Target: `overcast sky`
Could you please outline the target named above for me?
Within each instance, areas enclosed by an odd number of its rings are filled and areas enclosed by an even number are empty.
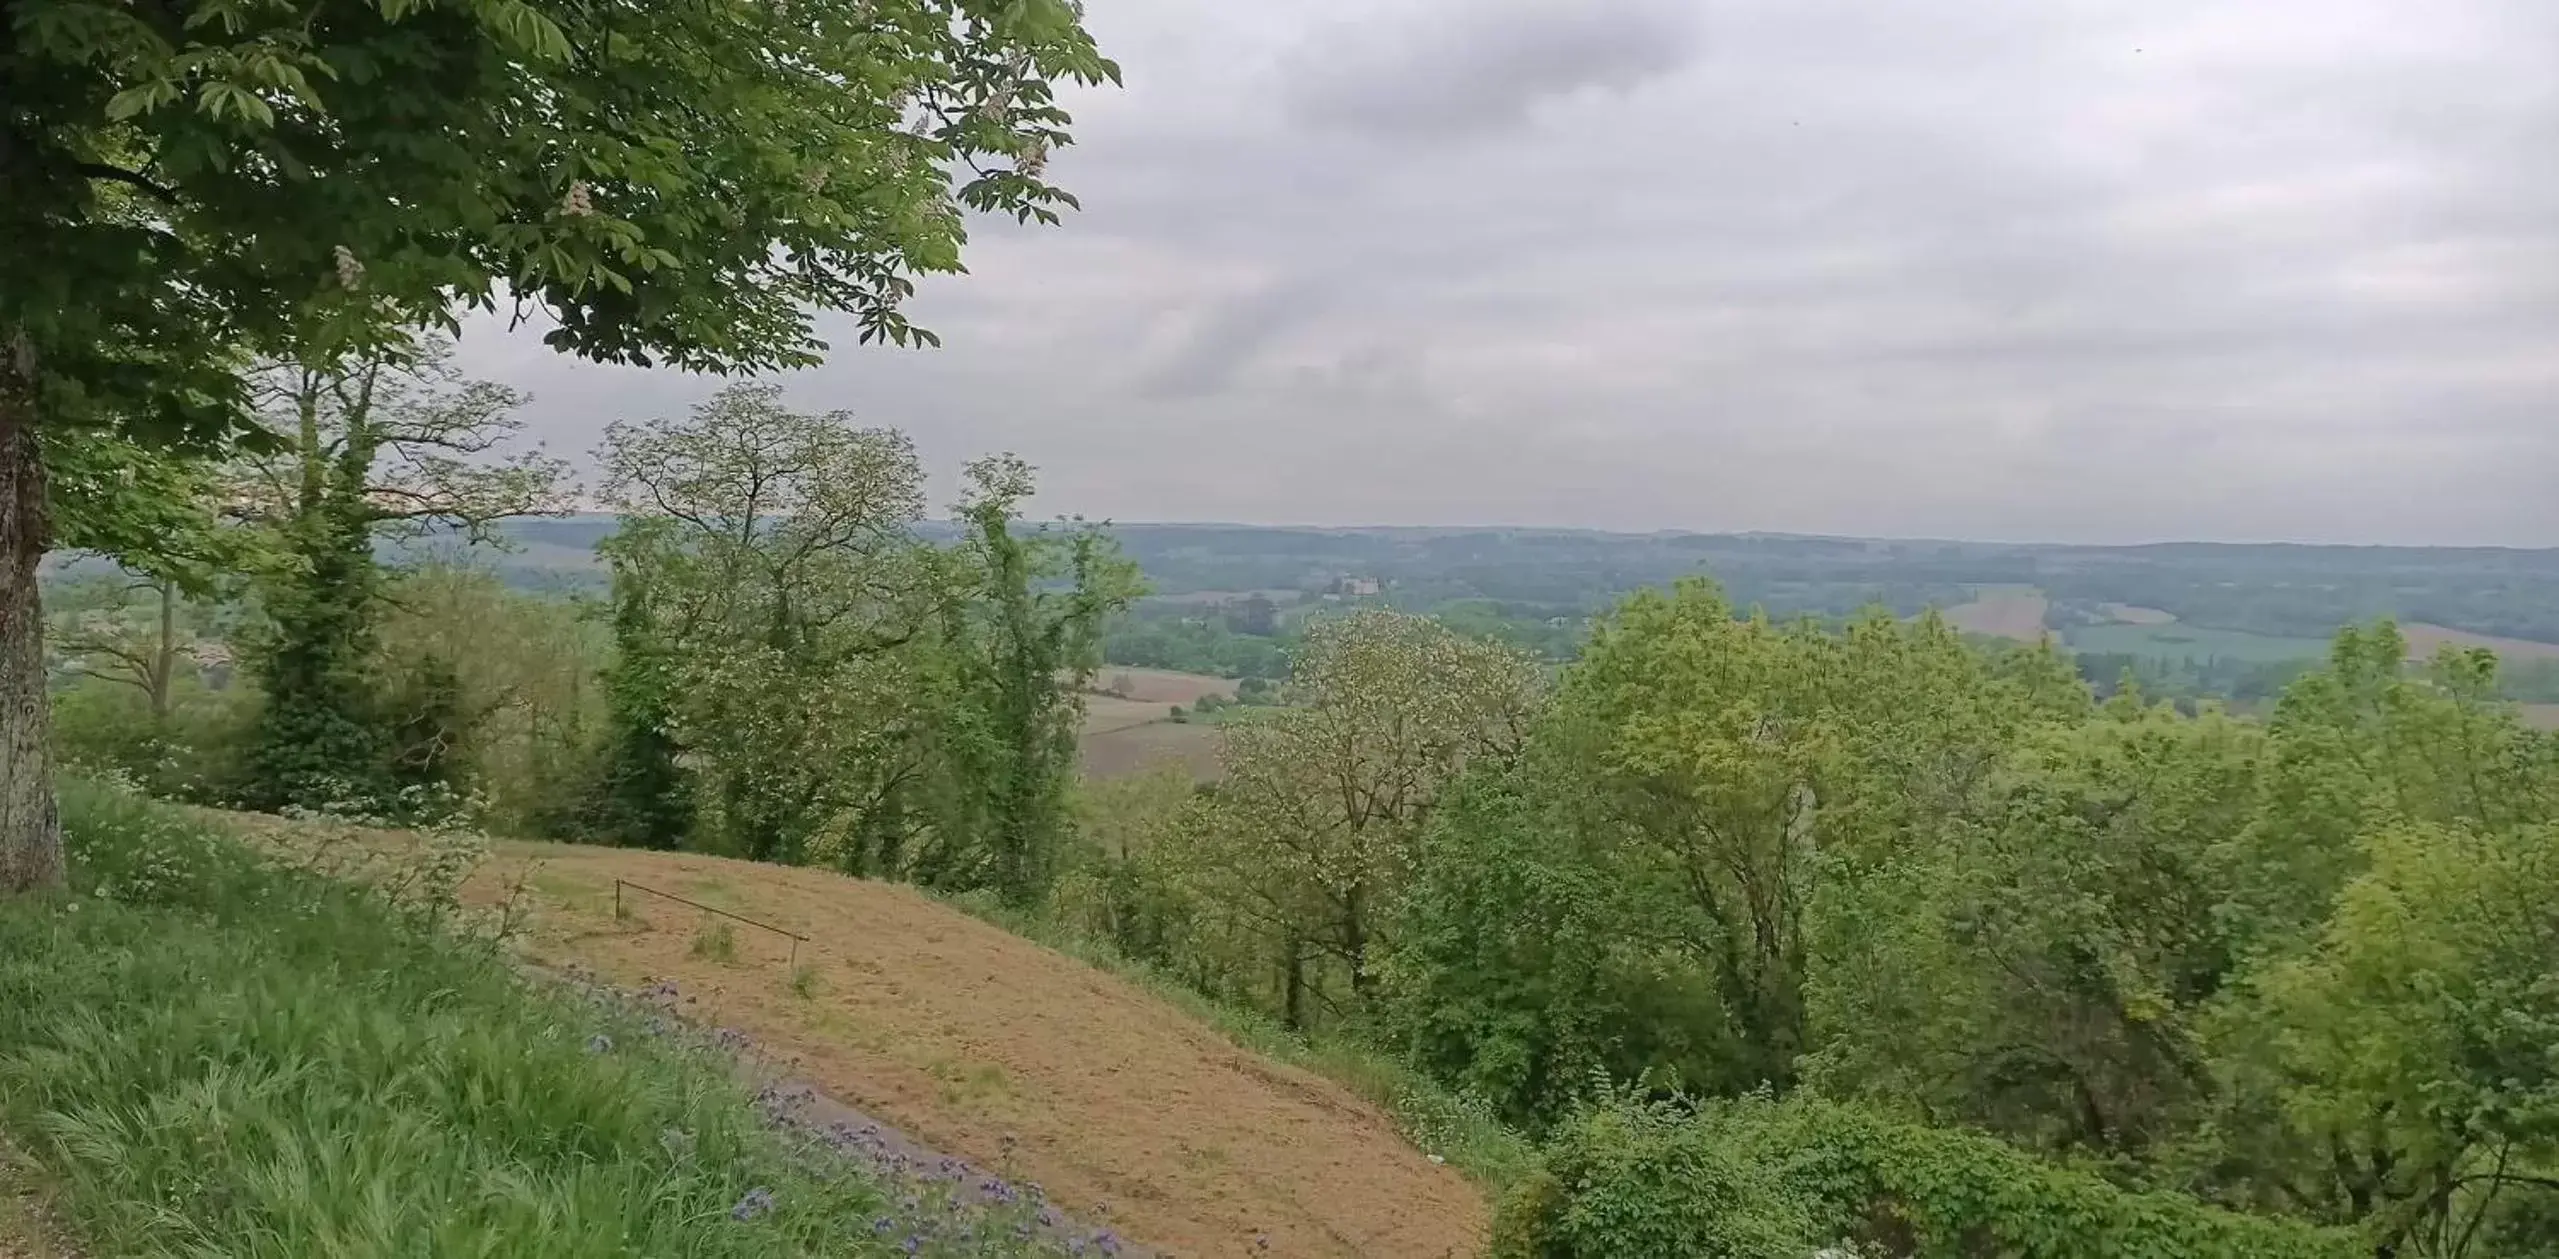
[[[1079,141],[1050,167],[1087,205],[1061,229],[980,228],[964,276],[931,281],[909,312],[946,338],[940,351],[857,350],[847,328],[829,365],[788,379],[795,400],[907,429],[943,474],[974,453],[1010,448],[1042,467],[1041,509],[1125,520],[1525,524],[2089,541],[2183,538],[2559,545],[2559,1],[2526,0],[1089,0],[1089,25],[1127,72],[1125,90],[1073,94]],[[536,392],[531,418],[556,451],[585,452],[610,419],[684,409],[714,382],[567,363],[523,335],[475,326],[465,365]]]

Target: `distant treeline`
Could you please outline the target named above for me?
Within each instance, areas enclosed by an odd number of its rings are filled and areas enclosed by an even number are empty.
[[[2323,638],[2338,625],[2380,617],[2559,643],[2559,550],[2323,546],[2190,543],[2105,547],[1493,528],[1331,529],[1192,524],[1122,524],[1111,530],[1159,597],[1228,591],[1323,591],[1344,578],[1374,579],[1391,605],[1421,611],[1484,600],[1512,623],[1589,616],[1631,591],[1698,575],[1712,576],[1740,607],[1760,606],[1781,620],[1804,614],[1843,619],[1876,604],[1902,615],[1965,603],[1981,585],[2033,585],[2062,603],[2114,603],[2160,609],[2191,625],[2290,637]],[[592,549],[614,526],[608,516],[511,521],[503,531],[519,548],[497,562],[502,576],[520,588],[602,585],[604,573]],[[928,520],[917,527],[928,540],[950,525]],[[1216,613],[1213,604],[1182,613],[1194,617]]]

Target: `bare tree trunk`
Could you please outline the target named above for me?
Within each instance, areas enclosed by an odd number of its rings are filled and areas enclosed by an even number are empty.
[[[174,582],[164,578],[158,582],[159,605],[159,633],[148,684],[151,711],[155,724],[164,728],[171,714],[172,690],[176,660],[176,599]]]
[[[1350,983],[1354,996],[1364,1001],[1370,996],[1371,986],[1367,960],[1368,944],[1364,888],[1354,883],[1345,896],[1342,926],[1345,959],[1350,970]]]
[[[0,341],[0,759],[0,896],[61,886],[64,879],[62,847],[49,758],[49,713],[37,571],[47,543],[46,492],[36,427],[35,365],[33,348],[20,333]]]
[[[1283,1026],[1291,1031],[1303,1031],[1305,1027],[1304,1010],[1305,981],[1304,946],[1296,936],[1292,935],[1287,939],[1283,978],[1284,990]]]

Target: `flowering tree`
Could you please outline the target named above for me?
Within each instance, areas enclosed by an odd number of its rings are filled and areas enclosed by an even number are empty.
[[[908,439],[892,430],[860,427],[849,413],[804,414],[786,408],[775,385],[736,385],[682,417],[615,424],[602,453],[608,496],[623,513],[623,530],[606,545],[628,614],[619,624],[625,670],[655,670],[658,684],[642,695],[631,677],[616,678],[617,694],[656,705],[655,715],[630,715],[616,757],[640,755],[639,739],[670,759],[679,745],[695,765],[704,837],[716,846],[760,859],[799,859],[821,829],[858,828],[892,802],[917,769],[903,754],[930,700],[900,650],[930,628],[935,603],[928,560],[911,535],[924,507],[923,473]]]
[[[1031,468],[1008,455],[970,464],[959,515],[970,531],[959,545],[938,548],[917,537],[924,475],[904,434],[859,426],[847,412],[794,413],[768,385],[726,389],[687,417],[613,426],[603,458],[624,529],[607,546],[617,578],[616,739],[603,802],[620,839],[670,844],[689,827],[699,843],[759,859],[822,862],[859,873],[909,877],[952,888],[994,887],[1016,903],[1035,899],[1048,883],[1064,830],[1063,789],[1073,763],[1077,687],[1097,661],[1100,626],[1135,593],[1135,573],[1091,527],[1021,529],[1018,510],[1033,488]]]
[[[1510,648],[1464,638],[1426,618],[1377,609],[1314,626],[1296,660],[1289,706],[1234,731],[1224,756],[1225,778],[1198,814],[1186,844],[1193,879],[1210,905],[1250,925],[1270,946],[1282,969],[1284,1015],[1293,1027],[1306,1021],[1310,962],[1338,963],[1354,996],[1368,996],[1379,929],[1407,873],[1414,846],[1445,790],[1474,757],[1507,755],[1518,747],[1537,696],[1540,675],[1531,660]]]
[[[521,393],[493,382],[466,380],[452,366],[446,341],[397,339],[322,367],[284,361],[265,366],[250,382],[260,421],[274,439],[246,453],[229,510],[260,524],[285,562],[267,565],[256,583],[263,620],[246,659],[265,689],[253,754],[252,802],[268,808],[388,791],[390,729],[404,718],[384,697],[375,649],[384,574],[374,546],[382,537],[420,537],[445,532],[484,541],[499,520],[565,509],[565,465],[534,448],[519,447]],[[451,660],[413,662],[429,672],[451,669]]]

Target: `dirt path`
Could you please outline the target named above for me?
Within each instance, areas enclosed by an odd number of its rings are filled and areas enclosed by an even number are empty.
[[[0,1259],[79,1259],[82,1252],[71,1243],[49,1210],[32,1163],[4,1136],[0,1136]]]
[[[668,978],[687,995],[686,1017],[743,1031],[798,1076],[938,1149],[1040,1184],[1062,1208],[1176,1256],[1348,1256],[1426,1259],[1472,1255],[1481,1245],[1487,1207],[1470,1182],[1419,1154],[1379,1111],[1326,1079],[1255,1056],[1122,980],[955,912],[908,889],[819,872],[685,855],[549,845],[509,845],[471,890],[490,897],[531,863],[529,948],[541,965],[582,964],[621,986]],[[723,947],[700,911],[626,889],[631,916],[616,919],[612,891],[617,877],[724,908],[812,937],[797,947],[802,983],[794,984],[788,940],[733,923]]]

